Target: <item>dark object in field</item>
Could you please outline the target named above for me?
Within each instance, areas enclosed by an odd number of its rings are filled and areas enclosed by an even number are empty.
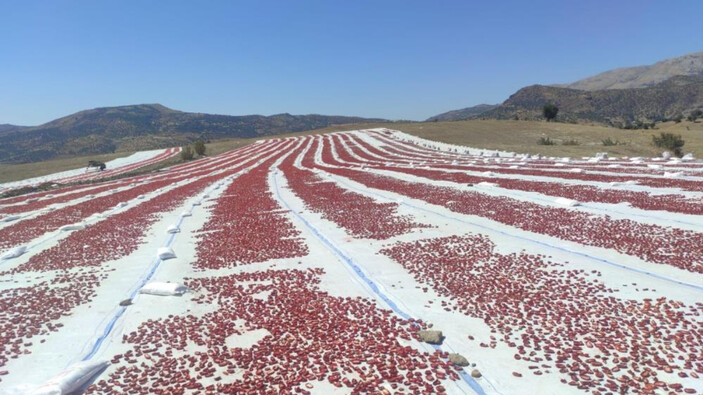
[[[132,299],[128,298],[120,302],[119,305],[124,307],[132,305]]]
[[[88,163],[88,168],[95,167],[99,168],[101,172],[102,171],[105,170],[106,166],[105,163],[99,161],[91,160]]]

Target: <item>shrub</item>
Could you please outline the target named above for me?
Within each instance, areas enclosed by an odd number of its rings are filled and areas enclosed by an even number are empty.
[[[196,154],[200,156],[202,156],[205,154],[206,150],[205,144],[202,141],[198,140],[193,143],[193,148]]]
[[[680,135],[675,135],[672,133],[660,133],[660,136],[652,136],[654,145],[659,148],[663,148],[673,152],[675,156],[682,157],[682,147],[684,146],[685,142]]]
[[[194,157],[194,153],[193,148],[189,145],[182,147],[182,150],[180,154],[182,160],[192,160]]]
[[[699,109],[698,109],[694,111],[688,116],[688,120],[692,122],[694,122],[699,118],[703,117],[703,110]]]
[[[544,116],[547,120],[548,122],[553,120],[556,119],[559,109],[557,106],[551,103],[546,103],[543,107],[542,111]]]
[[[538,145],[555,145],[556,143],[548,137],[541,137],[537,142]]]
[[[622,144],[618,141],[620,140],[613,140],[609,137],[607,138],[602,140],[602,145],[605,146],[614,146]]]
[[[571,140],[564,140],[562,143],[562,145],[569,146],[573,146],[580,145],[580,142],[574,139],[569,139]]]

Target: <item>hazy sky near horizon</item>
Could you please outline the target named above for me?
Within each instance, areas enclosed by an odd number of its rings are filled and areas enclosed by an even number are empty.
[[[376,0],[332,1],[95,1],[20,1],[0,2],[0,123],[35,125],[88,108],[143,103],[159,103],[178,110],[232,115],[289,113],[296,114],[313,113],[421,120],[438,113],[482,103],[499,103],[525,85],[569,82],[613,68],[640,65],[703,50],[703,1],[610,0],[606,1],[386,1]]]

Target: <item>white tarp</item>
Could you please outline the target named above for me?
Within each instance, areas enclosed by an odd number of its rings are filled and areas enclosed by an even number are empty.
[[[146,294],[164,296],[178,296],[182,295],[188,291],[188,288],[184,285],[176,283],[158,282],[151,282],[143,286],[139,293]]]
[[[85,361],[74,364],[35,390],[32,394],[51,395],[61,395],[74,393],[79,390],[96,374],[109,365],[109,362],[105,360],[98,360],[96,361]]]

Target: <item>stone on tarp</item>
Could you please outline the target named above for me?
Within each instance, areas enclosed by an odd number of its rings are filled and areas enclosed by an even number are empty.
[[[463,356],[457,353],[450,353],[448,357],[449,361],[455,365],[460,366],[467,366],[469,365],[469,361]]]
[[[417,333],[421,341],[431,344],[441,344],[444,338],[442,331],[436,330],[422,330]]]

